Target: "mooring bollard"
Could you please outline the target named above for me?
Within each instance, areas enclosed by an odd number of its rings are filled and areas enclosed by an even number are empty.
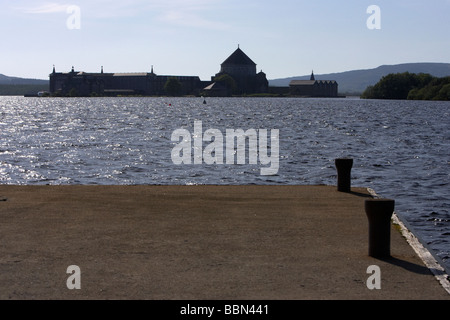
[[[370,199],[365,201],[365,209],[369,224],[369,256],[377,258],[385,258],[390,257],[390,243],[391,221],[391,217],[394,211],[395,201],[390,199]]]
[[[339,159],[335,159],[335,163],[338,175],[337,182],[337,187],[338,191],[345,192],[350,192],[351,188],[351,170],[353,163],[353,159],[347,158],[337,158]]]

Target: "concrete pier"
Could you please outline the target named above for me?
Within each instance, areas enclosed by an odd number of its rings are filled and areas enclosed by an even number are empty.
[[[390,258],[378,259],[368,255],[368,223],[365,211],[365,200],[372,198],[367,189],[352,187],[351,192],[338,192],[335,186],[16,186],[0,185],[0,197],[5,200],[0,202],[0,299],[192,299],[196,300],[235,299],[263,299],[286,300],[319,299],[450,299],[449,295],[398,231],[395,225],[391,224]],[[69,290],[67,268],[74,265],[80,268],[81,289]],[[367,283],[374,265],[379,267],[381,289],[370,289]]]

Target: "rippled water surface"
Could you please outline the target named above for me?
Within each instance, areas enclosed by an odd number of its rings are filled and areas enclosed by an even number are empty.
[[[224,98],[208,98],[206,104],[199,98],[42,98],[0,97],[0,183],[7,184],[300,184],[336,184],[335,157],[353,157],[352,185],[372,188],[381,196],[396,199],[396,212],[404,218],[423,242],[429,246],[449,269],[450,263],[450,202],[449,198],[450,158],[450,102],[396,101],[381,101],[350,99]],[[174,165],[170,154],[176,143],[171,141],[172,132],[182,128],[194,133],[194,120],[202,121],[203,131],[217,128],[225,137],[226,129],[267,129],[269,133],[274,129],[279,129],[280,152],[278,174],[273,176],[260,175],[261,164],[227,165]]]

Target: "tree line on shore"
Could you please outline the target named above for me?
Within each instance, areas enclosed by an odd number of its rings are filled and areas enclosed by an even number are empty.
[[[450,76],[441,78],[435,77],[429,74],[421,73],[417,74],[406,72],[403,73],[389,74],[381,78],[379,82],[372,86],[367,87],[367,88],[360,97],[364,99],[393,99],[424,100],[433,100],[450,101]]]

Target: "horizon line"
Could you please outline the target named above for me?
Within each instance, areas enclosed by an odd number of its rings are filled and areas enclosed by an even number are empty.
[[[404,62],[406,63],[388,64],[383,64],[376,67],[359,69],[355,69],[337,72],[321,73],[313,73],[316,75],[326,75],[337,74],[355,71],[362,71],[373,70],[381,67],[388,66],[395,66],[413,64],[446,64],[450,65],[450,63],[448,62]],[[49,79],[33,78],[24,77],[16,76],[10,76],[0,73],[0,75],[10,78],[17,78],[25,80],[49,81]],[[310,76],[310,74],[306,74],[304,75],[300,75],[288,76],[276,78],[268,79],[269,81],[274,80],[286,79],[298,77],[306,77]],[[149,72],[144,72],[140,71],[142,72],[105,72],[108,73],[151,73],[151,71]],[[86,72],[84,71],[79,71],[82,72]]]

